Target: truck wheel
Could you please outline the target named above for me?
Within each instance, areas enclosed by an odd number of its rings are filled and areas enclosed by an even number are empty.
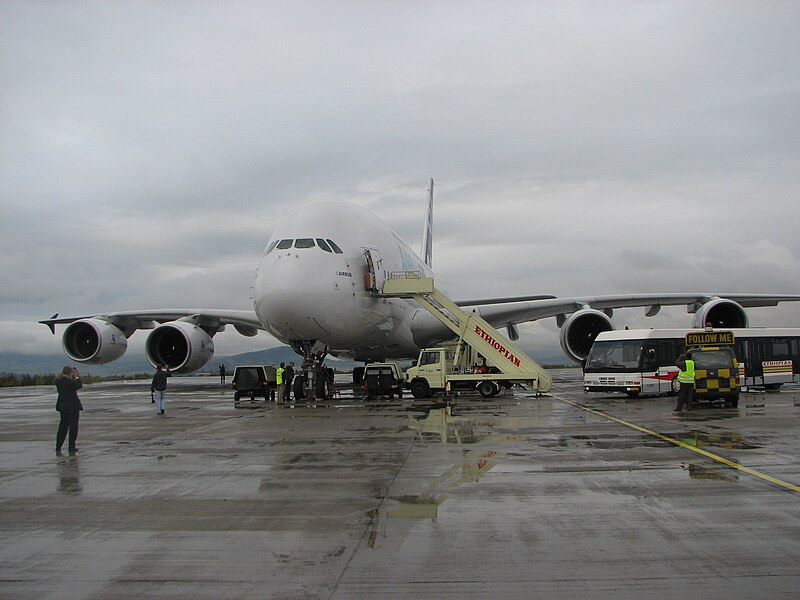
[[[736,408],[738,408],[739,401],[739,397],[737,394],[736,396],[732,396],[730,399],[730,403],[731,407]]]
[[[678,377],[674,377],[671,382],[671,387],[672,395],[677,395],[679,391],[680,387],[680,383],[677,378]]]
[[[481,396],[485,398],[489,398],[495,396],[500,392],[499,388],[495,382],[491,381],[484,381],[479,383],[477,388]]]
[[[425,398],[430,396],[430,390],[429,386],[426,381],[422,380],[416,380],[411,383],[411,391],[412,395],[416,398]]]

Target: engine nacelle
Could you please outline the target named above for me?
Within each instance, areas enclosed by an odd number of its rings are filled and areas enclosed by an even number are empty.
[[[749,325],[749,320],[745,309],[740,305],[732,300],[717,298],[709,301],[704,304],[696,311],[692,327],[698,329],[703,329],[709,322],[713,328],[747,328]]]
[[[75,321],[65,328],[62,338],[62,346],[65,353],[68,357],[76,362],[86,364],[105,364],[120,358],[126,352],[128,341],[124,333],[116,326],[102,319],[92,318]]]
[[[578,362],[586,358],[596,338],[601,332],[615,330],[612,321],[605,313],[592,309],[582,309],[570,315],[561,327],[560,342],[562,349],[569,357]]]
[[[196,371],[204,365],[212,358],[214,351],[214,343],[209,334],[200,327],[192,323],[184,321],[177,321],[163,324],[154,329],[149,335],[146,341],[145,351],[148,359],[154,367],[162,363],[175,373],[187,373]]]

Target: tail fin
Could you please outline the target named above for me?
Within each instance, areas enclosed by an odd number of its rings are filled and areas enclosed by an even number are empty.
[[[422,243],[420,255],[426,265],[430,268],[432,267],[432,249],[433,227],[433,194],[434,182],[431,177],[430,182],[429,193],[422,239]]]

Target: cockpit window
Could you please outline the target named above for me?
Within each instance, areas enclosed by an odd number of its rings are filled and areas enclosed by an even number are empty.
[[[330,247],[324,239],[318,238],[316,240],[317,245],[323,250],[330,253],[332,251]]]
[[[285,240],[281,240],[277,245],[277,249],[282,250],[287,249],[292,247],[293,241],[292,239],[283,239]]]
[[[276,246],[278,244],[278,240],[274,240],[269,246],[265,252],[265,255],[270,253]]]
[[[294,247],[300,249],[309,248],[314,247],[315,244],[313,238],[300,238],[295,241]]]
[[[330,239],[326,239],[326,240],[335,253],[339,254],[343,254],[343,251]]]

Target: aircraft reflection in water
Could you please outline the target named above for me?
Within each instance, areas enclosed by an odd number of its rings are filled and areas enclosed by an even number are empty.
[[[78,363],[104,364],[120,358],[126,351],[128,338],[139,329],[150,329],[144,348],[151,364],[163,363],[176,373],[193,372],[207,363],[214,355],[213,337],[229,324],[244,336],[254,336],[262,329],[302,354],[308,375],[314,372],[328,354],[361,361],[416,357],[419,349],[450,338],[450,331],[411,299],[381,297],[378,293],[391,273],[412,271],[434,279],[436,289],[446,292],[446,287],[432,271],[433,184],[431,180],[420,255],[416,254],[378,217],[366,209],[344,202],[321,202],[300,206],[276,227],[261,258],[253,288],[253,311],[186,308],[109,312],[42,320],[55,332],[56,325],[66,324],[61,342],[66,355]],[[663,305],[685,305],[694,316],[693,327],[747,327],[747,307],[776,306],[779,302],[800,300],[800,295],[693,293],[645,294],[559,298],[539,295],[456,301],[461,306],[476,313],[497,328],[507,328],[509,339],[518,340],[517,324],[555,316],[560,327],[561,347],[576,362],[585,358],[596,335],[613,328],[613,308],[644,307],[646,316],[655,316]],[[297,381],[306,383],[303,373]]]

